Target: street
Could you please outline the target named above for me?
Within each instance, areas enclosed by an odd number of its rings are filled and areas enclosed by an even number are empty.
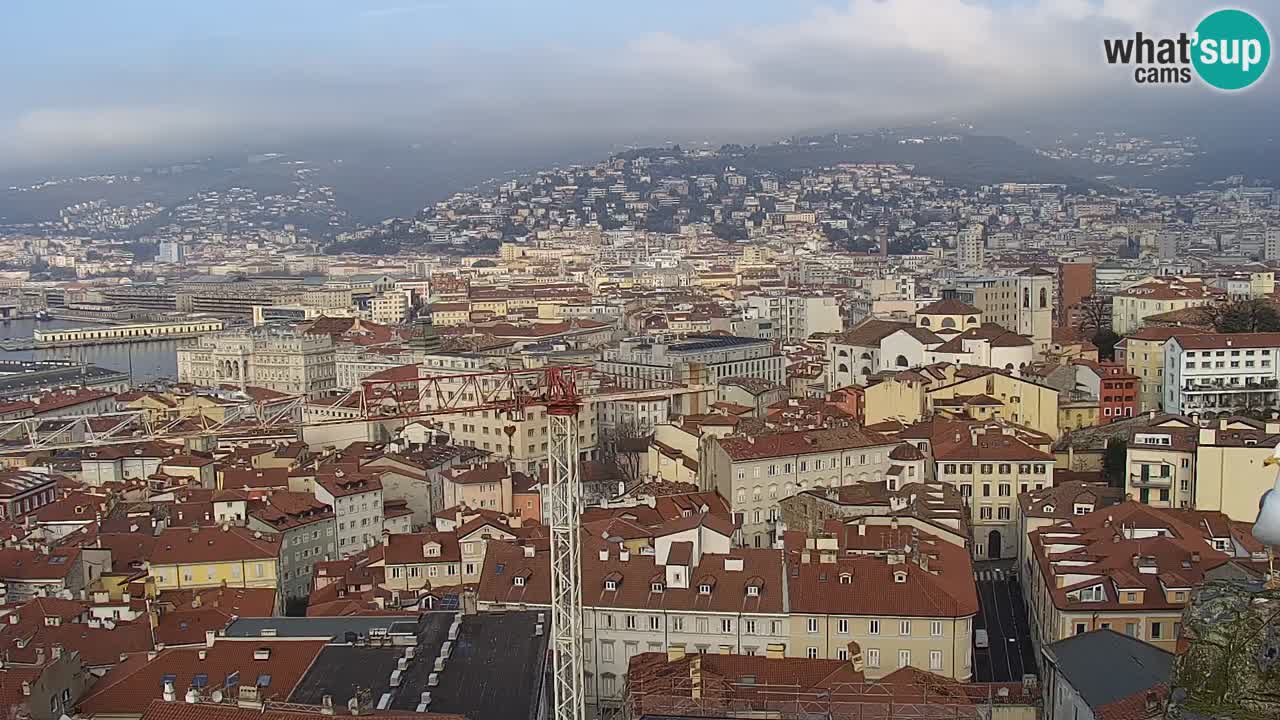
[[[975,629],[984,629],[988,632],[989,648],[974,648],[974,662],[975,680],[981,682],[1020,682],[1025,674],[1036,674],[1037,670],[1026,610],[1017,578],[1007,566],[975,564],[975,581],[978,591],[980,610],[975,623]]]

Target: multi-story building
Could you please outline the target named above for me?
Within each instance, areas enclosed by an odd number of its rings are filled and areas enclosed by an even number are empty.
[[[1239,410],[1277,407],[1280,403],[1280,333],[1240,333],[1236,334],[1203,334],[1172,337],[1165,347],[1164,363],[1166,379],[1164,401],[1165,411],[1173,413],[1231,414]]]
[[[1199,510],[1219,511],[1238,523],[1252,523],[1257,517],[1260,498],[1274,486],[1276,475],[1275,470],[1264,463],[1280,444],[1280,422],[1271,421],[1263,422],[1246,418],[1220,418],[1215,426],[1199,429],[1194,464],[1195,473],[1191,506]]]
[[[691,335],[684,338],[654,337],[638,337],[622,340],[618,347],[604,350],[603,357],[596,365],[599,370],[614,375],[623,386],[638,388],[659,386],[663,383],[682,382],[697,375],[694,368],[705,367],[706,379],[713,384],[724,378],[735,377],[757,377],[779,385],[785,382],[785,357],[776,351],[771,341],[744,337]]]
[[[1119,290],[1113,297],[1112,328],[1119,336],[1124,336],[1141,328],[1150,316],[1177,310],[1204,306],[1214,302],[1221,292],[1213,290],[1197,279],[1173,278],[1152,278]]]
[[[803,340],[818,332],[830,333],[839,332],[842,328],[839,302],[835,296],[791,293],[750,295],[746,297],[747,306],[757,318],[770,321],[776,340]]]
[[[1149,423],[1134,427],[1127,433],[1125,487],[1128,495],[1142,503],[1165,508],[1189,508],[1194,498],[1195,465],[1198,430],[1188,419],[1175,416],[1153,418]]]
[[[829,391],[853,385],[866,384],[868,376],[881,370],[881,342],[892,334],[912,327],[912,323],[873,319],[869,319],[849,330],[827,339],[826,383]]]
[[[491,462],[457,466],[445,469],[439,473],[440,493],[443,507],[464,506],[468,508],[488,510],[508,514],[513,513],[513,494],[514,480],[506,462]]]
[[[40,508],[55,501],[57,481],[54,476],[37,468],[0,470],[0,520],[21,524],[26,517],[33,514]]]
[[[292,599],[307,598],[310,594],[315,563],[336,559],[335,519],[332,508],[318,501],[312,494],[276,490],[249,509],[246,520],[248,529],[276,535],[280,541],[279,574],[277,592],[282,596],[281,605]]]
[[[1080,476],[1097,477],[1089,473],[1078,474],[1068,470],[1055,471],[1055,484],[1019,494],[1016,507],[1017,525],[1016,535],[1018,544],[1017,565],[1028,577],[1031,572],[1031,533],[1042,528],[1071,520],[1076,517],[1123,501],[1123,491],[1105,484],[1074,479]]]
[[[972,679],[973,616],[979,611],[972,565],[962,537],[933,533],[930,523],[913,518],[868,517],[850,520],[829,528],[838,531],[787,545],[789,636],[787,655],[823,659],[847,659],[851,641],[861,647],[867,678],[878,678],[902,668],[912,667],[959,680]]]
[[[1086,299],[1092,297],[1095,292],[1095,266],[1092,258],[1075,258],[1058,262],[1058,295],[1056,307],[1057,313],[1056,327],[1069,328],[1080,327],[1081,309]]]
[[[1033,266],[1010,276],[958,278],[956,290],[948,292],[981,310],[984,320],[1033,339],[1037,355],[1042,355],[1051,344],[1056,294],[1054,273]]]
[[[333,509],[337,544],[337,557],[345,557],[359,552],[380,542],[383,528],[383,494],[380,480],[368,474],[357,472],[348,472],[340,468],[317,476],[311,486],[317,500]]]
[[[274,589],[278,587],[281,545],[279,536],[225,524],[221,526],[203,527],[196,526],[164,529],[157,537],[151,553],[146,562],[148,576],[154,583],[157,591],[226,587]],[[277,607],[283,600],[277,592]]]
[[[1165,345],[1175,336],[1201,334],[1198,329],[1181,327],[1145,327],[1135,331],[1116,344],[1115,349],[1117,362],[1123,363],[1127,372],[1137,377],[1138,386],[1138,412],[1158,411],[1162,410],[1165,382]]]
[[[369,304],[372,322],[388,325],[399,325],[407,320],[410,307],[410,299],[409,294],[403,291],[393,290],[374,297]]]
[[[1195,588],[1205,581],[1205,573],[1228,562],[1235,547],[1227,517],[1215,512],[1160,510],[1135,502],[1127,502],[1104,508],[1031,532],[1029,573],[1024,580],[1034,636],[1041,647],[1061,639],[1099,629],[1111,629],[1173,652],[1179,637],[1183,613]]]
[[[584,680],[587,702],[605,712],[621,703],[630,658],[644,652],[662,652],[679,644],[690,652],[756,654],[789,646],[790,636],[783,552],[779,550],[731,548],[732,524],[719,518],[694,515],[656,530],[644,552],[584,534],[582,561],[583,614],[582,620]],[[486,552],[477,596],[481,609],[492,610],[526,606],[545,607],[550,601],[549,551],[540,546],[491,542]]]
[[[1054,456],[995,426],[972,423],[966,427],[959,423],[936,425],[930,444],[935,464],[935,476],[938,481],[958,488],[960,496],[967,501],[974,540],[974,557],[996,559],[1016,556],[1018,539],[1015,514],[1018,494],[1045,488],[1052,484]]]
[[[732,510],[743,517],[742,530],[745,542],[755,547],[771,547],[778,539],[777,528],[781,513],[779,501],[803,490],[883,481],[896,462],[889,455],[899,442],[886,436],[858,427],[836,428],[773,433],[756,436],[732,436],[719,438],[708,446],[705,462],[701,465],[699,483],[703,490],[714,490],[729,500]]]
[[[960,268],[965,271],[979,271],[985,268],[985,227],[980,224],[973,224],[960,231],[956,237],[957,260]]]
[[[204,386],[235,385],[242,389],[249,386],[260,387],[293,395],[314,396],[337,387],[333,338],[327,335],[298,333],[288,329],[265,326],[246,331],[235,331],[205,335],[179,347],[177,352],[179,381]]]

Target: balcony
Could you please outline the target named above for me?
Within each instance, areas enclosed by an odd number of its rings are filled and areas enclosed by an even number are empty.
[[[1242,384],[1225,382],[1222,378],[1215,378],[1211,380],[1193,381],[1186,382],[1182,388],[1184,392],[1191,393],[1216,392],[1275,392],[1278,387],[1277,381],[1272,379],[1257,381],[1248,381]]]
[[[1129,473],[1129,479],[1130,485],[1136,487],[1146,487],[1167,488],[1171,487],[1172,476],[1146,475],[1139,473]]]

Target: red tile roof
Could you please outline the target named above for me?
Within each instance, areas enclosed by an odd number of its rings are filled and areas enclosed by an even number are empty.
[[[735,461],[761,459],[822,452],[826,452],[896,444],[893,439],[860,427],[841,427],[837,428],[774,433],[756,436],[727,436],[717,441],[722,449]]]
[[[240,640],[221,638],[211,648],[197,647],[169,648],[150,661],[145,654],[135,654],[108,672],[79,703],[80,711],[91,714],[141,714],[153,700],[161,698],[163,689],[162,678],[167,674],[175,676],[175,688],[180,695],[190,687],[196,674],[206,674],[210,687],[219,687],[231,673],[238,673],[242,684],[253,684],[260,675],[271,674],[271,685],[262,692],[268,698],[284,701],[301,680],[328,642],[323,640],[271,640],[259,638]],[[257,660],[254,653],[263,649],[269,650],[269,659]],[[199,656],[203,650],[207,654],[203,660]]]
[[[259,533],[242,528],[233,526],[224,528],[168,528],[158,537],[150,561],[154,565],[165,565],[249,560],[274,560],[278,558],[280,550],[279,536]]]

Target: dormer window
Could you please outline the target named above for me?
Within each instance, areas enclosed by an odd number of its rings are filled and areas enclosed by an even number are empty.
[[[617,591],[617,582],[614,580],[605,580],[604,585],[606,591]]]
[[[840,584],[845,584],[847,585],[852,583],[852,574],[847,572],[840,574],[839,579]]]
[[[746,592],[747,596],[752,597],[758,597],[760,588],[754,585],[746,587]]]
[[[661,593],[664,591],[664,587],[663,583],[659,582],[655,582],[651,584],[651,591],[655,593]]]
[[[907,572],[905,571],[899,570],[894,572],[894,582],[898,584],[906,583],[907,579]]]
[[[712,588],[711,584],[705,583],[701,583],[698,587],[699,594],[703,595],[707,595],[711,594]]]
[[[519,587],[523,587],[525,584],[525,578],[521,576],[515,576],[513,579],[513,585]]]

